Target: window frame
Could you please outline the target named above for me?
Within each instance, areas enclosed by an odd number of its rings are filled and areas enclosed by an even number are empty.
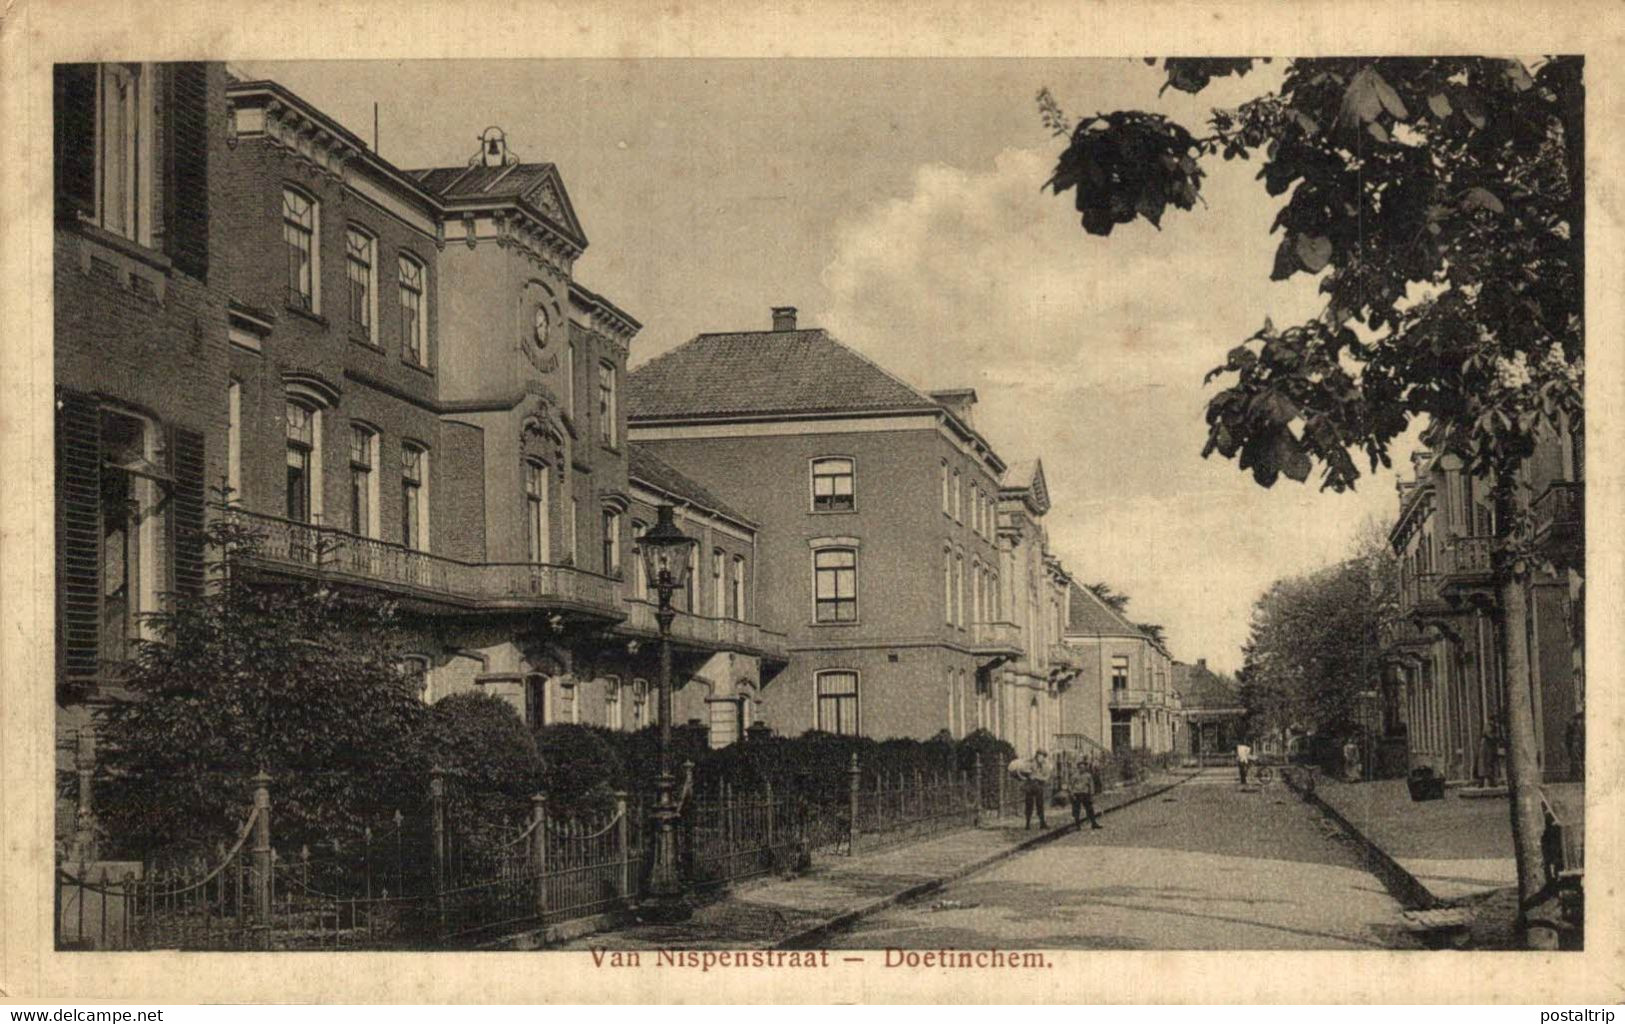
[[[551,555],[550,468],[546,462],[536,458],[526,458],[522,465],[523,518],[527,542],[527,554],[530,564],[548,564]],[[532,490],[532,482],[540,482],[537,491]]]
[[[618,410],[618,369],[612,360],[600,360],[598,366],[598,429],[600,445],[615,451],[619,447]]]
[[[603,560],[603,571],[606,576],[615,576],[621,572],[621,555],[620,536],[621,512],[611,508],[604,508],[601,514],[601,527],[603,534],[601,545]]]
[[[286,304],[292,309],[318,317],[322,315],[321,260],[321,202],[312,194],[290,183],[283,183],[282,188],[282,215],[284,256],[287,261]],[[302,233],[308,237],[309,247],[305,254],[308,259],[309,295],[300,289],[301,282],[297,281],[292,257],[293,243],[290,232]],[[300,223],[297,213],[290,216],[290,197],[306,204],[309,224]]]
[[[1110,687],[1113,692],[1130,690],[1131,657],[1127,655],[1111,655],[1109,664],[1110,674],[1109,678]],[[1123,685],[1118,685],[1120,679]]]
[[[809,510],[811,514],[828,515],[852,514],[857,512],[856,489],[857,459],[851,455],[837,454],[816,456],[808,459],[809,487]],[[831,486],[831,492],[827,497],[832,500],[846,497],[846,507],[820,507],[819,481],[824,479],[835,481]],[[846,473],[820,473],[821,465],[845,463]],[[838,493],[838,481],[843,479],[848,482],[848,490],[844,496]]]
[[[353,419],[349,424],[351,430],[348,465],[350,470],[351,516],[351,533],[371,539],[380,539],[381,532],[379,467],[378,463],[381,455],[381,434],[371,424]],[[363,468],[356,460],[356,440],[364,435],[366,439],[366,457],[367,521],[357,530],[355,502],[356,486],[355,474],[358,469]]]
[[[736,621],[746,621],[746,592],[745,588],[747,567],[747,560],[744,555],[734,554],[731,560],[733,573],[730,583],[730,596],[729,617]]]
[[[712,588],[712,598],[711,617],[724,619],[727,605],[727,552],[721,546],[713,547],[711,562]]]
[[[402,251],[397,254],[397,310],[400,315],[401,341],[401,359],[405,364],[428,371],[430,364],[427,306],[428,284],[428,268],[426,263],[410,252]],[[406,296],[415,294],[413,330],[409,332],[406,321],[408,307]],[[416,269],[416,284],[407,280],[408,267]],[[412,341],[416,343],[415,357],[409,345]]]
[[[811,591],[813,616],[812,623],[818,626],[842,626],[855,625],[860,622],[859,591],[859,548],[853,545],[833,544],[813,549],[812,554],[812,584]],[[820,598],[819,575],[824,572],[833,573],[834,597]],[[825,556],[850,555],[851,565],[820,566],[820,560]],[[842,572],[851,574],[851,597],[840,597],[840,581]],[[826,603],[833,604],[835,617],[826,619],[822,617],[822,608]],[[840,618],[840,607],[850,605],[852,615],[848,618]]]
[[[813,699],[814,703],[814,728],[837,735],[862,736],[861,674],[857,669],[840,668],[821,669],[814,673]],[[825,682],[833,677],[850,678],[850,693],[844,692],[825,693]],[[852,721],[850,729],[840,728],[843,707],[849,700]],[[827,703],[835,708],[836,729],[826,728],[825,707]]]
[[[156,129],[156,75],[151,63],[105,62],[96,64],[93,154],[94,174],[91,221],[99,227],[139,245],[151,248],[154,217],[153,175]],[[121,121],[117,139],[110,118],[109,77],[128,74],[134,89],[121,112],[129,121]],[[110,215],[114,196],[109,191],[113,174],[109,158],[116,151],[128,161],[120,170],[117,197],[121,213],[116,222]]]
[[[285,517],[288,521],[309,525],[319,525],[321,520],[320,500],[321,490],[321,408],[288,395],[285,401],[284,417],[285,427],[285,469],[294,469],[291,457],[296,448],[303,451],[302,481],[302,516],[294,506],[291,480],[285,480]],[[304,416],[308,429],[304,436],[295,437],[293,410],[299,410]]]
[[[378,259],[380,251],[378,236],[364,226],[351,222],[345,225],[345,263],[346,277],[347,323],[352,337],[358,338],[373,347],[378,347]],[[352,273],[357,260],[352,251],[352,241],[357,237],[366,243],[367,255],[365,314],[367,318],[364,322],[357,320],[354,287],[357,282]]]
[[[412,439],[403,439],[401,443],[401,500],[402,546],[412,550],[427,553],[431,550],[429,506],[430,470],[431,453],[429,447]],[[417,528],[415,541],[407,535],[407,510],[408,506],[415,506]],[[407,453],[417,454],[416,470],[417,474],[415,481],[407,476]],[[408,481],[416,484],[415,494],[408,498]]]

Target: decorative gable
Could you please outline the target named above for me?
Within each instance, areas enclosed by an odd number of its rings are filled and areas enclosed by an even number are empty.
[[[555,227],[562,231],[584,249],[587,244],[587,238],[570,202],[561,177],[554,166],[548,165],[538,182],[522,194],[521,198],[532,205]]]

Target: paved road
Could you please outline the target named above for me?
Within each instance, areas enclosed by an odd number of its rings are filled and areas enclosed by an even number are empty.
[[[1241,790],[1231,770],[1213,769],[1165,794],[1106,817],[1103,830],[1077,832],[1001,863],[912,904],[892,908],[829,940],[832,948],[986,949],[990,947],[1136,949],[1329,949],[1410,948],[1415,945],[1400,928],[1400,908],[1329,823],[1278,782],[1270,788]]]

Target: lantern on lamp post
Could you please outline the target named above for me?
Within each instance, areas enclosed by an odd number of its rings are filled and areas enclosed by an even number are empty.
[[[657,509],[657,523],[638,539],[649,586],[658,598],[656,616],[660,638],[660,667],[658,681],[659,753],[655,811],[655,849],[648,891],[649,895],[639,914],[649,920],[675,921],[687,917],[689,911],[677,863],[676,820],[678,812],[673,798],[674,780],[671,757],[672,687],[672,653],[670,632],[676,614],[671,605],[674,592],[685,587],[695,540],[675,526],[673,506],[663,505]]]

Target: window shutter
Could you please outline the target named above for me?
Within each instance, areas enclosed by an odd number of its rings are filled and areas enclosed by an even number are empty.
[[[208,71],[203,62],[170,63],[164,66],[165,92],[168,126],[165,154],[164,216],[166,227],[166,251],[179,271],[202,280],[207,278],[209,250],[208,154],[209,132]]]
[[[101,528],[100,415],[96,400],[78,392],[59,391],[56,421],[57,555],[57,654],[59,678],[94,678],[99,669]]]
[[[96,126],[95,100],[97,65],[85,64],[56,64],[53,69],[54,158],[56,208],[59,219],[74,220],[81,211],[88,215],[94,213]]]
[[[196,598],[202,594],[205,580],[205,473],[204,434],[183,428],[171,427],[169,447],[174,483],[172,515],[174,546],[174,590],[181,599]]]

